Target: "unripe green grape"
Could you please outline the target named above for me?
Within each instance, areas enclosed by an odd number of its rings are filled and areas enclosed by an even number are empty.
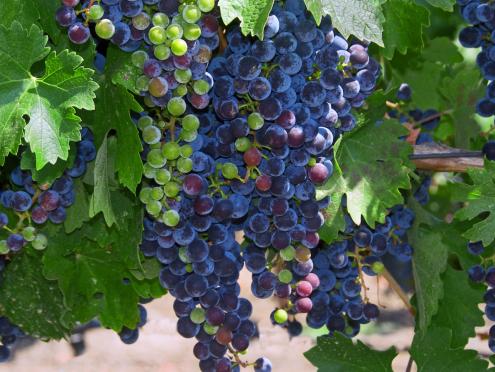
[[[199,120],[197,116],[193,114],[189,114],[185,116],[184,116],[181,123],[183,128],[188,131],[197,131],[199,128],[200,124]]]
[[[151,201],[151,195],[152,189],[149,187],[145,187],[143,188],[142,188],[139,194],[139,198],[142,203],[145,204],[146,204]]]
[[[264,120],[262,116],[259,113],[255,112],[253,113],[251,113],[248,117],[248,124],[251,129],[256,130],[260,129],[264,124]]]
[[[132,25],[138,30],[143,31],[147,29],[150,26],[151,22],[150,16],[147,13],[143,12],[132,18]]]
[[[38,234],[32,242],[32,247],[37,250],[43,250],[47,247],[48,243],[48,240],[46,236],[40,233],[41,234]]]
[[[205,332],[206,333],[210,335],[215,335],[217,332],[219,327],[218,326],[214,326],[206,322],[203,324],[203,328]]]
[[[166,184],[165,183],[164,189],[165,195],[170,198],[174,198],[179,194],[180,190],[180,185],[175,182],[170,182]]]
[[[292,246],[288,246],[280,251],[280,255],[284,261],[291,261],[295,258],[296,252],[295,248]]]
[[[145,96],[143,99],[143,101],[146,107],[152,108],[156,106],[149,96]]]
[[[7,254],[9,252],[9,248],[6,240],[0,240],[0,254]]]
[[[177,161],[177,168],[179,171],[180,172],[184,174],[190,173],[192,170],[193,164],[192,159],[188,158],[179,158]]]
[[[165,28],[169,25],[170,21],[169,16],[168,18],[167,14],[160,12],[156,13],[155,13],[152,18],[152,22],[154,26],[160,26],[164,28]]]
[[[383,263],[379,261],[372,263],[371,268],[375,273],[379,275],[383,273],[385,269],[385,267]]]
[[[197,307],[191,311],[190,318],[193,323],[198,324],[202,324],[205,320],[205,311],[201,308]]]
[[[136,79],[136,81],[135,86],[137,90],[141,92],[146,91],[147,91],[149,86],[150,78],[145,75],[142,75]]]
[[[180,97],[172,97],[167,104],[167,109],[170,114],[177,117],[181,116],[185,112],[186,108],[186,104],[184,100]]]
[[[159,201],[155,200],[150,200],[146,205],[146,210],[150,215],[155,216],[155,217],[159,215],[162,209],[162,205]]]
[[[147,162],[154,168],[161,168],[166,164],[167,160],[162,154],[162,152],[158,149],[152,149],[147,155]]]
[[[196,94],[201,95],[207,94],[211,88],[209,83],[207,81],[203,80],[195,80],[193,84],[193,89]]]
[[[164,129],[167,125],[167,123],[163,120],[159,120],[156,124],[157,127],[161,129]]]
[[[156,45],[163,44],[167,39],[167,34],[166,29],[160,26],[154,26],[149,30],[148,35],[149,39],[152,43]]]
[[[92,5],[88,12],[87,16],[89,20],[98,20],[102,18],[104,14],[104,10],[103,7],[97,4],[93,4],[95,5]]]
[[[187,251],[187,247],[180,247],[178,253],[179,258],[183,263],[187,263],[186,264],[191,262],[189,258],[188,259]]]
[[[184,141],[188,142],[192,142],[196,139],[198,135],[197,131],[189,131],[183,130],[181,133],[181,137]]]
[[[170,172],[166,169],[161,169],[157,170],[154,178],[158,185],[163,185],[170,181],[171,177],[171,176]]]
[[[205,13],[208,12],[212,11],[215,5],[215,1],[213,0],[197,0],[197,4],[200,10]]]
[[[144,115],[139,118],[137,124],[138,124],[138,128],[141,130],[154,124],[154,120],[149,116],[148,115]]]
[[[188,89],[186,84],[181,84],[177,86],[174,91],[174,96],[179,97],[183,97],[188,94]]]
[[[244,152],[250,149],[252,144],[251,145],[251,141],[246,137],[239,137],[235,142],[235,146],[236,150],[240,152]]]
[[[143,68],[144,64],[149,58],[148,53],[142,50],[138,50],[134,52],[133,52],[131,56],[131,61],[133,65],[141,69]]]
[[[189,145],[183,145],[180,150],[180,156],[185,158],[189,158],[192,154],[193,152],[193,148]]]
[[[163,145],[162,152],[163,156],[168,160],[173,160],[177,159],[180,155],[180,146],[175,142],[168,142]]]
[[[183,28],[183,37],[187,40],[193,41],[199,39],[201,36],[201,29],[199,25],[195,24],[190,24],[186,23]]]
[[[202,15],[201,11],[198,6],[192,5],[185,5],[183,9],[181,15],[182,13],[182,18],[188,23],[194,24],[195,23],[200,19]]]
[[[164,195],[164,192],[162,188],[160,187],[153,187],[150,195],[153,200],[157,200],[158,201],[162,199]]]
[[[274,319],[276,323],[281,324],[285,323],[288,319],[288,312],[283,309],[277,309],[274,313]]]
[[[232,163],[228,162],[222,165],[222,173],[225,179],[233,179],[237,177],[238,175],[238,169],[236,165]]]
[[[170,47],[173,54],[177,56],[182,56],[186,54],[188,49],[187,43],[182,39],[179,38],[172,41]]]
[[[178,83],[185,84],[187,83],[191,80],[192,76],[192,73],[190,69],[188,67],[188,69],[181,70],[183,69],[176,69],[174,72],[174,76]]]
[[[191,263],[187,263],[185,267],[187,273],[192,273],[193,271],[193,267]]]
[[[112,21],[108,19],[102,19],[97,23],[95,27],[95,31],[98,37],[99,37],[106,40],[111,39],[115,32],[115,27]]]
[[[291,282],[293,277],[292,273],[289,270],[285,269],[283,270],[281,270],[278,275],[278,278],[281,283],[283,283],[287,284]]]
[[[159,60],[165,60],[169,58],[171,54],[171,51],[169,47],[165,44],[163,44],[155,46],[154,51],[154,56]]]
[[[36,230],[35,228],[31,226],[28,226],[23,229],[22,234],[23,238],[27,241],[30,242],[34,240],[36,235]]]
[[[157,169],[153,168],[149,163],[145,163],[143,167],[143,173],[146,178],[150,179],[154,179],[157,171]]]
[[[166,28],[166,37],[171,40],[173,40],[181,38],[183,34],[183,27],[178,24],[175,23],[170,25]]]
[[[163,223],[168,226],[170,227],[174,227],[178,224],[180,220],[180,216],[178,212],[174,210],[168,210],[163,214],[162,219]]]
[[[161,138],[161,131],[156,127],[152,125],[145,127],[142,131],[142,137],[144,142],[148,144],[155,144],[160,142]]]
[[[162,97],[167,93],[168,89],[168,84],[165,78],[164,78],[160,76],[152,78],[149,82],[148,87],[149,92],[152,96],[157,97],[157,98]]]

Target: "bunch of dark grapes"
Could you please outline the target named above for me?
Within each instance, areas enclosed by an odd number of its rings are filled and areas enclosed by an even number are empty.
[[[0,363],[7,362],[12,354],[12,348],[19,339],[25,335],[23,331],[17,326],[11,323],[6,317],[2,316],[0,319]],[[2,259],[0,259],[0,272],[2,271],[5,265],[5,261]]]
[[[470,25],[462,30],[459,35],[459,40],[462,45],[467,48],[481,48],[481,52],[478,55],[476,61],[481,71],[484,78],[489,81],[486,91],[486,95],[477,103],[476,110],[478,114],[485,117],[489,117],[495,114],[495,77],[495,6],[491,1],[483,0],[457,0],[463,17]]]
[[[60,224],[64,222],[67,216],[66,209],[74,203],[76,197],[74,189],[73,179],[80,177],[85,173],[88,163],[96,158],[96,150],[93,141],[93,136],[89,129],[85,128],[81,132],[82,140],[77,143],[77,152],[72,167],[66,170],[62,176],[54,181],[51,185],[43,184],[37,184],[33,179],[29,171],[23,171],[18,167],[10,174],[10,180],[13,187],[0,191],[0,204],[5,208],[4,212],[0,212],[0,229],[4,230],[8,235],[5,240],[0,240],[0,254],[6,254],[18,252],[29,243],[35,249],[42,250],[46,248],[48,242],[46,236],[38,232],[35,226],[41,226],[48,222],[55,224]]]

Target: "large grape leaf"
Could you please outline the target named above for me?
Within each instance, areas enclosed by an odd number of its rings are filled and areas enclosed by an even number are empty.
[[[455,4],[456,4],[456,0],[427,0],[428,3],[433,6],[436,7],[443,9],[443,10],[452,12]]]
[[[387,0],[383,6],[383,11],[385,18],[383,25],[383,42],[385,46],[383,54],[387,59],[392,59],[396,51],[405,55],[408,49],[419,49],[423,47],[423,28],[430,25],[428,10],[424,7],[411,0]]]
[[[228,25],[237,18],[240,20],[240,25],[242,33],[246,36],[257,36],[261,39],[263,39],[264,29],[266,22],[274,3],[274,0],[219,0],[218,5],[224,25]]]
[[[69,143],[80,139],[80,118],[75,115],[75,108],[90,110],[94,109],[94,92],[99,86],[91,79],[93,71],[80,66],[82,58],[65,50],[59,54],[53,53],[46,46],[47,39],[40,28],[33,24],[29,30],[24,29],[19,22],[14,22],[9,29],[0,25],[0,44],[4,46],[0,50],[0,165],[9,153],[15,154],[23,136],[36,157],[36,168],[40,169],[47,163],[53,164],[59,159],[67,160],[69,149]],[[42,61],[46,56],[45,71],[41,77],[33,76],[30,70],[35,63]],[[27,124],[24,117],[29,117]]]
[[[398,138],[407,134],[407,130],[395,121],[388,120],[379,125],[372,123],[367,123],[351,133],[339,138],[335,146],[335,160],[336,166],[332,175],[326,183],[318,188],[317,199],[329,195],[333,203],[340,205],[342,197],[346,196],[348,213],[356,224],[361,224],[362,217],[372,228],[376,221],[383,222],[388,213],[388,209],[403,202],[403,198],[399,189],[409,189],[411,185],[409,177],[411,163],[409,162],[408,156],[411,152],[411,146]],[[334,218],[341,225],[342,218]],[[329,228],[328,222],[322,229]],[[331,206],[335,210],[336,206]]]
[[[392,347],[385,351],[377,351],[369,348],[359,340],[354,344],[352,340],[339,333],[335,333],[333,337],[324,336],[317,339],[317,345],[303,354],[317,368],[319,372],[346,372],[350,371],[371,372],[383,372],[392,371],[391,362],[397,356],[397,352]]]
[[[456,212],[455,217],[460,220],[475,220],[471,227],[462,235],[470,241],[482,241],[486,247],[493,242],[495,238],[495,163],[486,160],[484,169],[469,169],[468,173],[472,181],[472,184],[460,183],[453,185],[453,196],[455,201],[466,202],[462,209]]]
[[[383,29],[382,25],[384,18],[379,0],[304,0],[307,8],[312,14],[319,25],[323,16],[330,15],[334,27],[347,39],[352,34],[359,39],[374,42],[383,47],[382,33]]]
[[[82,227],[85,222],[89,221],[90,218],[89,213],[89,196],[87,191],[81,179],[75,179],[74,184],[75,200],[73,205],[67,209],[67,217],[64,223],[66,233],[70,233]]]
[[[37,6],[36,0],[11,0],[7,1],[0,1],[0,25],[7,27],[10,27],[14,21],[20,22],[24,27],[29,27],[35,23],[40,18],[39,10]]]
[[[22,254],[16,255],[4,271],[0,289],[0,312],[4,314],[27,333],[35,337],[43,339],[60,339],[69,335],[73,325],[73,321],[68,320],[67,311],[62,294],[56,281],[45,279],[42,274],[41,254],[29,247],[25,247]]]
[[[77,151],[76,146],[72,146],[69,152],[68,160],[59,160],[54,164],[48,164],[39,170],[36,167],[36,160],[35,156],[29,148],[27,148],[22,152],[22,156],[20,164],[21,169],[29,171],[34,181],[42,185],[45,184],[51,184],[64,173],[66,169],[71,167],[75,159]]]

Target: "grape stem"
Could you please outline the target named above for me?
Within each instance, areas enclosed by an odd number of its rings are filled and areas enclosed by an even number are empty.
[[[447,110],[433,114],[422,119],[414,122],[415,126],[417,127],[432,120],[439,118],[444,115],[447,115],[453,113],[453,111],[454,110],[451,109]]]
[[[228,345],[227,346],[229,351],[232,355],[234,358],[235,362],[239,365],[244,368],[248,367],[250,364],[247,362],[242,361],[239,357],[237,352],[232,348],[230,344]]]
[[[466,172],[467,169],[472,168],[483,168],[484,164],[483,154],[479,151],[467,151],[433,143],[414,145],[414,153],[408,157],[415,163],[417,169],[434,171],[451,172]]]
[[[413,361],[412,356],[410,356],[408,362],[405,372],[411,372],[412,370],[413,365]]]
[[[400,286],[393,276],[390,273],[386,268],[384,268],[382,273],[381,274],[387,281],[392,289],[395,291],[400,298],[411,315],[414,316],[416,312],[414,308],[410,303],[408,296]]]
[[[218,31],[220,45],[219,46],[219,52],[221,53],[226,49],[228,44],[225,35],[225,31],[223,27],[219,26]]]
[[[365,303],[369,302],[369,299],[367,295],[367,291],[368,289],[365,282],[363,273],[362,269],[362,265],[360,260],[360,256],[358,247],[356,245],[355,252],[355,256],[354,256],[356,260],[358,271],[359,279],[361,283],[362,289],[363,287],[364,301]]]

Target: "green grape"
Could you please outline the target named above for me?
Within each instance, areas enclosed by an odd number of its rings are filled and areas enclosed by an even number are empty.
[[[155,97],[162,97],[167,93],[168,89],[168,84],[165,78],[160,77],[155,77],[150,80],[149,82],[148,89],[151,95]]]
[[[169,25],[170,21],[169,17],[164,13],[158,12],[154,14],[152,18],[152,22],[154,26],[160,26],[164,28],[165,28]]]
[[[187,247],[180,247],[178,253],[179,258],[183,263],[187,263],[186,264],[191,262],[188,257],[187,254]]]
[[[162,152],[163,156],[168,160],[173,160],[177,159],[180,155],[180,146],[175,142],[168,142],[163,145]]]
[[[168,182],[168,183],[164,185],[164,191],[166,196],[170,198],[174,198],[179,194],[180,190],[180,185],[175,182]]]
[[[142,75],[136,79],[136,81],[135,86],[137,90],[141,92],[144,91],[148,90],[150,79],[150,78],[145,75]]]
[[[140,130],[142,130],[145,128],[154,124],[154,121],[150,116],[146,115],[139,118],[137,123]]]
[[[171,40],[173,40],[181,38],[183,34],[183,28],[178,24],[174,23],[174,24],[169,25],[166,30],[166,37]]]
[[[193,41],[199,39],[201,36],[201,27],[196,24],[190,24],[186,23],[183,28],[183,37],[187,40]]]
[[[160,129],[164,129],[167,125],[167,123],[165,121],[161,120],[159,120],[156,124],[156,126],[160,128]]]
[[[159,60],[165,60],[169,58],[171,54],[171,50],[170,49],[167,45],[163,44],[155,46],[154,51],[154,56]]]
[[[151,195],[152,189],[149,187],[145,187],[143,188],[142,188],[139,194],[139,198],[142,203],[145,204],[146,204],[151,201]]]
[[[193,152],[193,148],[189,145],[183,145],[180,150],[180,156],[185,158],[189,158],[192,154]]]
[[[106,40],[111,39],[115,32],[115,27],[111,20],[106,19],[102,19],[97,23],[95,27],[95,31],[98,37],[99,37]]]
[[[148,35],[149,39],[152,43],[156,45],[163,44],[167,39],[167,34],[166,29],[160,26],[153,26],[149,31]]]
[[[6,240],[0,240],[0,254],[7,254],[9,251],[8,245]]]
[[[179,158],[177,161],[177,168],[179,171],[180,172],[184,174],[190,173],[192,170],[193,164],[192,159],[188,158]]]
[[[36,234],[36,230],[35,228],[31,226],[28,226],[23,229],[22,234],[25,240],[29,242],[33,241],[35,238]]]
[[[215,5],[215,0],[197,0],[197,4],[199,8],[202,12],[208,12],[212,11]]]
[[[210,335],[215,335],[217,332],[219,327],[218,326],[214,326],[206,322],[203,324],[203,328],[205,332],[206,333]]]
[[[185,267],[187,273],[192,273],[193,271],[193,267],[191,263],[187,263]]]
[[[133,25],[135,29],[142,31],[146,30],[149,26],[150,26],[151,22],[150,16],[146,13],[143,12],[132,18],[132,25]]]
[[[170,46],[171,48],[172,53],[177,56],[182,56],[186,54],[188,49],[187,43],[182,39],[179,38],[172,41]]]
[[[371,269],[374,270],[372,271],[379,275],[383,273],[385,269],[385,267],[383,263],[379,261],[375,262],[371,265]]]
[[[186,104],[184,100],[180,97],[172,97],[167,104],[167,109],[171,115],[178,117],[185,113],[186,108]]]
[[[236,147],[237,151],[244,152],[250,149],[251,147],[251,141],[246,137],[239,137],[235,142],[235,149]]]
[[[264,120],[262,116],[258,113],[254,112],[255,113],[251,113],[248,117],[248,124],[251,129],[256,130],[260,129],[264,124]]]
[[[48,243],[48,240],[46,236],[42,234],[38,234],[32,242],[32,247],[37,250],[43,250],[47,247]]]
[[[201,95],[207,94],[211,88],[208,82],[204,80],[195,80],[193,84],[193,89],[196,94]]]
[[[317,162],[318,161],[314,158],[310,158],[308,162],[308,166],[311,167],[315,166]]]
[[[161,137],[161,133],[160,129],[152,125],[145,127],[142,131],[142,137],[144,142],[148,144],[155,144],[159,142],[160,142]]]
[[[164,192],[162,188],[160,187],[153,187],[150,195],[153,200],[159,201],[163,198],[164,194]]]
[[[97,4],[93,4],[95,5],[92,5],[87,14],[88,19],[91,20],[98,20],[102,18],[104,14],[104,8],[101,6]]]
[[[288,246],[280,251],[280,255],[284,261],[291,261],[295,258],[296,252],[295,248],[291,246]]]
[[[170,181],[171,177],[171,176],[170,172],[166,169],[162,169],[164,168],[157,170],[155,175],[154,178],[156,183],[160,185],[163,185]]]
[[[190,315],[190,318],[193,323],[198,324],[202,324],[205,320],[205,312],[202,308],[196,307],[197,308],[193,309]]]
[[[184,141],[188,142],[192,142],[196,139],[198,135],[197,131],[189,131],[183,130],[181,133],[181,137]]]
[[[155,177],[157,170],[149,165],[151,164],[145,163],[143,167],[143,173],[146,178],[151,179],[155,178]]]
[[[155,217],[159,215],[162,209],[162,205],[159,201],[155,200],[150,200],[146,205],[146,210],[150,215],[155,216]]]
[[[236,165],[232,163],[228,162],[222,165],[222,172],[223,176],[227,179],[233,179],[237,177],[238,175],[238,169]]]
[[[178,212],[174,210],[168,210],[163,214],[162,219],[163,223],[168,226],[170,227],[174,227],[178,224],[180,220],[180,216]]]
[[[133,64],[135,66],[141,69],[143,68],[144,64],[149,58],[148,53],[142,50],[138,50],[134,52],[133,52],[131,56],[131,61]]]
[[[197,6],[193,5],[185,5],[181,13],[183,18],[187,23],[189,23],[193,24],[200,20],[202,14],[201,11]]]
[[[183,97],[188,93],[188,89],[186,84],[181,84],[177,86],[174,91],[174,96],[179,97]]]
[[[277,309],[274,314],[274,319],[276,323],[281,324],[285,323],[288,319],[288,314],[286,310],[282,309]]]
[[[184,116],[181,123],[183,128],[188,131],[197,131],[199,128],[200,124],[199,120],[197,116],[193,114],[189,114],[185,116]]]
[[[178,82],[184,84],[188,83],[191,79],[192,77],[192,73],[190,69],[183,69],[185,70],[180,69],[176,69],[174,72],[174,76],[177,81]]]
[[[146,106],[147,107],[151,108],[155,107],[155,105],[149,96],[145,96],[143,99],[144,103]]]
[[[281,283],[283,283],[287,284],[291,282],[293,277],[292,273],[289,270],[285,269],[283,270],[281,270],[278,275],[278,278]]]
[[[161,168],[166,164],[167,160],[162,154],[162,152],[158,149],[152,149],[147,155],[147,162],[154,168]]]

